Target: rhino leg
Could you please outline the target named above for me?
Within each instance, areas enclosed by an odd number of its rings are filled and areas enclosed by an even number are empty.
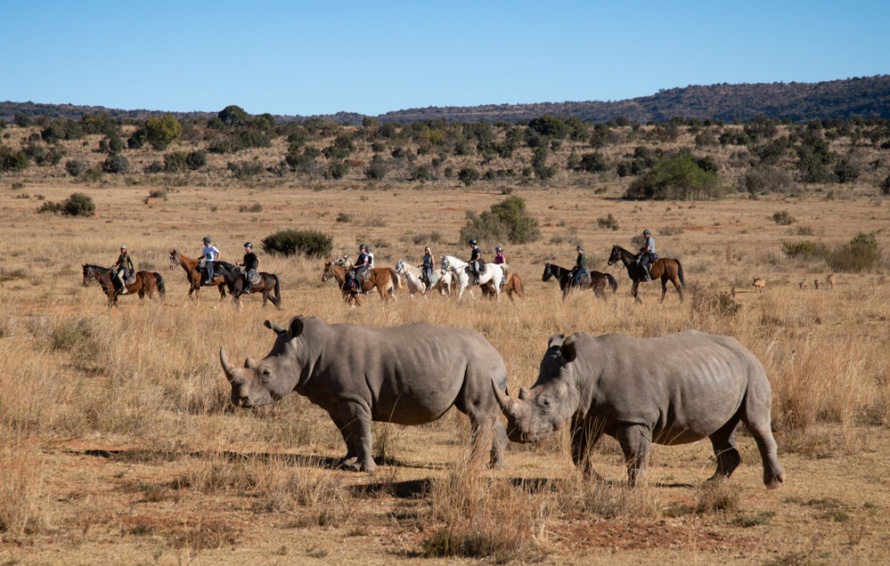
[[[571,429],[571,436],[572,458],[574,465],[581,469],[585,476],[594,476],[599,477],[593,469],[590,453],[592,449],[598,441],[603,432],[603,424],[593,419],[586,419],[576,414],[572,416]]]
[[[717,462],[717,468],[714,474],[708,481],[714,481],[722,479],[728,479],[740,463],[741,459],[740,455],[736,447],[735,432],[740,418],[736,416],[729,421],[709,437],[711,441],[714,452]]]
[[[785,481],[785,472],[777,457],[777,444],[772,433],[769,417],[769,409],[767,408],[765,413],[766,417],[758,419],[750,419],[743,415],[742,419],[757,444],[763,464],[763,477],[764,485],[769,489],[776,489]]]
[[[651,429],[643,425],[617,425],[615,437],[618,441],[623,451],[628,472],[628,487],[634,487],[638,479],[645,481],[648,469],[648,459],[652,438]]]
[[[371,422],[369,410],[361,404],[353,401],[340,401],[335,410],[331,412],[332,418],[339,429],[347,445],[347,453],[340,464],[342,468],[358,471],[372,472],[376,470],[376,464],[373,459],[371,444]]]

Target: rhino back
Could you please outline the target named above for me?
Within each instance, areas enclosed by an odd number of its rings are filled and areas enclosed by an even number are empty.
[[[693,331],[658,338],[641,339],[623,335],[606,335],[590,339],[576,360],[573,370],[583,380],[591,380],[590,411],[609,420],[650,426],[654,441],[667,444],[679,444],[698,440],[716,431],[735,415],[744,401],[751,381],[765,382],[766,378],[761,365],[742,345],[732,338]]]
[[[347,324],[330,325],[334,331],[320,352],[313,373],[301,392],[322,407],[347,399],[360,400],[370,407],[373,420],[407,424],[427,423],[440,417],[452,406],[463,401],[467,389],[478,389],[480,394],[494,402],[488,379],[495,376],[506,386],[506,371],[500,355],[481,335],[472,331],[420,323],[388,328],[370,328]],[[467,387],[468,382],[481,384]]]

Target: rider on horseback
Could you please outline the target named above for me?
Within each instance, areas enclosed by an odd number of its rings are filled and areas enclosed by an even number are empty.
[[[359,254],[355,263],[350,268],[347,273],[346,279],[347,283],[352,290],[360,289],[362,277],[370,267],[371,258],[367,252],[368,248],[364,243],[359,246]]]
[[[253,246],[251,242],[247,242],[244,244],[245,254],[242,263],[238,264],[242,267],[244,273],[246,282],[244,290],[245,293],[251,293],[252,281],[256,275],[259,263],[259,260],[257,256],[253,251]]]
[[[587,259],[582,246],[579,244],[576,248],[578,255],[576,259],[576,263],[573,269],[573,285],[581,285],[584,278],[588,277],[589,273],[587,263]]]
[[[434,268],[434,257],[429,247],[428,246],[424,248],[424,254],[422,260],[422,278],[427,288],[431,288],[432,284],[432,276]]]
[[[121,245],[119,256],[112,267],[114,274],[113,283],[115,288],[119,294],[127,294],[126,280],[129,279],[134,271],[134,265],[131,258],[128,253],[127,245]]]
[[[475,239],[471,239],[468,243],[471,247],[471,256],[468,262],[475,279],[475,284],[479,284],[480,276],[484,268],[481,255],[481,251]]]
[[[643,232],[644,243],[640,250],[637,260],[638,264],[642,267],[645,274],[645,281],[652,281],[649,270],[650,265],[654,263],[657,258],[654,241],[649,230],[645,229]]]
[[[214,274],[214,263],[219,260],[220,251],[213,245],[210,236],[204,236],[203,241],[204,247],[202,251],[202,257],[204,265],[204,285],[211,285]]]

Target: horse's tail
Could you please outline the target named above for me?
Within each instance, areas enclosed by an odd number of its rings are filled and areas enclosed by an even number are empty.
[[[609,273],[605,273],[605,275],[608,281],[608,283],[614,293],[617,293],[618,283],[616,279]]]
[[[678,275],[680,282],[683,287],[685,287],[685,281],[683,268],[681,263],[678,259],[674,260],[676,261],[678,269]]]
[[[165,286],[163,278],[160,273],[154,272],[153,274],[155,278],[160,298],[163,299],[165,296]]]
[[[274,288],[274,293],[277,305],[280,309],[281,298],[280,293],[280,282],[278,276],[272,273],[275,283]]]
[[[400,277],[393,267],[388,267],[386,268],[390,275],[393,282],[393,287],[394,291],[401,290],[401,282]]]
[[[521,298],[523,298],[523,287],[521,279],[516,273],[512,273],[510,277],[512,282],[514,292]]]

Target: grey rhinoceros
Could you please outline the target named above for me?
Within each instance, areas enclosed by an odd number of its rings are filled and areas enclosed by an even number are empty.
[[[772,490],[784,481],[784,471],[777,459],[777,446],[771,431],[771,389],[763,367],[753,354],[733,338],[694,331],[687,331],[665,337],[642,339],[616,333],[595,337],[582,333],[551,338],[541,364],[538,379],[531,389],[521,388],[518,401],[493,388],[507,420],[508,437],[514,442],[533,442],[558,429],[570,418],[573,462],[591,473],[589,452],[601,435],[606,434],[618,440],[626,459],[630,486],[646,473],[650,442],[671,445],[690,443],[709,436],[716,456],[717,468],[711,479],[728,478],[742,460],[736,447],[735,431],[739,422],[744,422],[757,444],[762,459],[765,485]]]
[[[271,352],[259,362],[247,357],[243,370],[233,367],[227,360],[224,349],[220,347],[220,361],[232,388],[231,400],[237,406],[250,407],[268,404],[295,391],[328,412],[346,442],[347,452],[341,464],[348,469],[370,471],[376,470],[371,447],[371,421],[380,421],[406,425],[418,425],[437,420],[453,406],[470,417],[475,449],[483,438],[491,439],[491,466],[501,465],[507,441],[492,383],[506,393],[506,368],[500,355],[484,337],[472,330],[451,328],[422,323],[379,329],[347,324],[328,324],[317,318],[296,316],[286,330],[266,320],[265,325],[278,334]]]

